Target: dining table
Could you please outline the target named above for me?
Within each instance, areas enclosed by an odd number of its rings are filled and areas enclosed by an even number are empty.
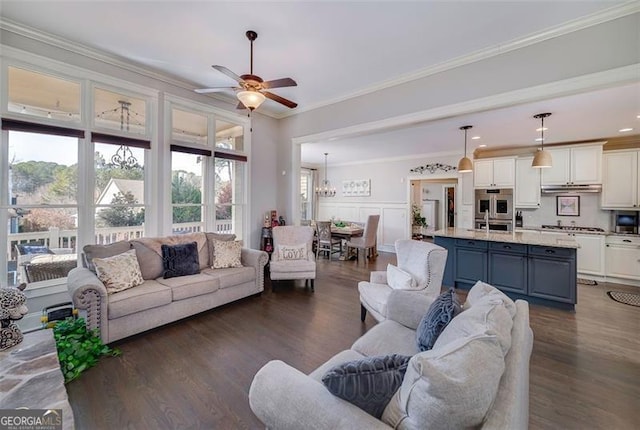
[[[344,225],[338,226],[334,224],[331,225],[331,233],[332,237],[337,237],[344,241],[348,241],[352,238],[362,236],[364,232],[364,227],[358,224],[352,223],[345,223]],[[347,250],[343,246],[343,251],[338,260],[345,260],[350,259],[353,255],[347,255]]]

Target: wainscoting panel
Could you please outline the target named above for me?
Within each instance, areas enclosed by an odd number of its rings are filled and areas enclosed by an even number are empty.
[[[381,251],[395,252],[394,244],[395,240],[410,237],[410,228],[408,222],[408,207],[406,203],[390,202],[369,202],[365,203],[341,202],[336,200],[329,202],[320,201],[318,209],[318,220],[328,220],[333,219],[345,221],[366,222],[369,215],[380,214],[380,219],[378,227],[377,249]]]

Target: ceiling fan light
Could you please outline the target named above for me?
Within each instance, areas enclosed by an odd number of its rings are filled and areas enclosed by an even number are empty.
[[[551,154],[547,151],[541,149],[536,152],[533,159],[532,164],[532,168],[548,168],[552,167],[552,159]]]
[[[244,106],[250,110],[253,110],[257,108],[263,103],[266,98],[263,94],[257,91],[248,91],[240,91],[237,93],[237,97]]]
[[[474,171],[473,170],[473,164],[472,162],[469,158],[465,156],[459,161],[458,166],[458,172],[462,173],[466,173]]]

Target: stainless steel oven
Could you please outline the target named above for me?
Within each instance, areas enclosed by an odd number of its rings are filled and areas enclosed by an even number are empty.
[[[513,221],[513,189],[476,189],[475,215],[476,221],[484,221],[488,213],[489,221],[500,220]]]

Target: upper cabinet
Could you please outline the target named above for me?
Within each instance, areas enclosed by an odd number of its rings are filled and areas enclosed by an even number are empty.
[[[640,166],[640,150],[625,150],[617,151],[605,152],[603,156],[603,178],[602,209],[629,209],[640,208],[640,176],[638,173]]]
[[[553,164],[551,168],[542,169],[542,174],[541,185],[579,185],[602,184],[602,143],[593,145],[564,148],[556,148],[547,150],[551,155]]]
[[[515,183],[515,158],[501,158],[497,159],[493,159],[479,160],[474,162],[474,188],[488,188],[492,187],[509,188],[513,188]]]
[[[516,159],[515,200],[515,208],[538,208],[540,205],[540,197],[541,169],[531,167],[533,157],[524,157]]]

